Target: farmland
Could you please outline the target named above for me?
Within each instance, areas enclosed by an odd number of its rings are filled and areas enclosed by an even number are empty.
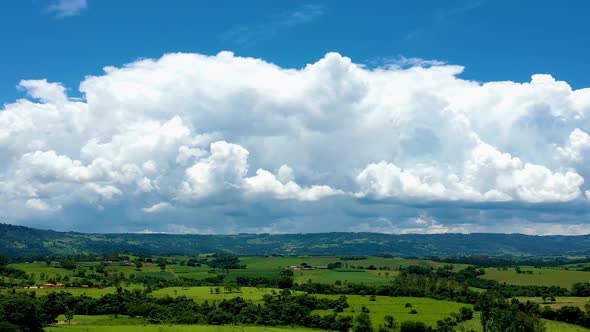
[[[498,281],[497,286],[502,287],[503,283],[517,285],[521,288],[499,288],[514,294],[527,293],[531,296],[517,296],[522,303],[529,301],[555,310],[568,306],[586,310],[589,298],[565,295],[575,282],[590,282],[590,273],[556,266],[539,268],[529,266],[510,267],[484,269],[464,263],[448,263],[428,259],[369,256],[242,256],[204,254],[196,256],[154,256],[126,255],[73,262],[57,258],[53,260],[14,263],[8,266],[21,274],[2,276],[2,283],[27,285],[15,288],[17,294],[35,292],[37,298],[56,292],[58,297],[83,296],[99,301],[110,301],[117,297],[138,297],[136,301],[144,302],[148,306],[177,301],[189,301],[205,313],[174,318],[178,313],[166,312],[167,305],[156,310],[140,313],[130,317],[125,313],[105,315],[110,309],[91,309],[95,314],[89,316],[80,314],[89,310],[88,305],[68,322],[62,315],[59,323],[47,327],[47,331],[254,331],[312,331],[319,326],[325,329],[335,325],[321,325],[322,320],[335,322],[336,317],[349,317],[349,324],[355,324],[355,318],[364,313],[368,314],[371,326],[376,330],[386,324],[388,315],[394,317],[398,330],[401,322],[419,322],[434,329],[443,321],[451,319],[467,330],[482,331],[478,311],[473,318],[458,319],[460,311],[474,309],[473,301],[466,298],[486,294],[486,289],[452,283],[451,278],[462,278],[468,282],[484,279]],[[305,295],[331,301],[308,313],[307,328],[272,322],[273,327],[262,327],[226,316],[219,321],[210,312],[221,305],[227,307],[228,303],[249,303],[258,311],[273,302]],[[581,326],[545,320],[547,331],[585,331]],[[539,291],[558,291],[553,301],[532,296]],[[526,287],[543,287],[552,285],[561,286],[555,289],[530,289]],[[0,289],[0,294],[11,295],[12,288]],[[346,306],[336,305],[344,294]],[[292,289],[286,296],[279,287]],[[60,283],[60,287],[48,287],[48,283]],[[264,325],[268,322],[266,318],[258,323]],[[392,293],[387,296],[376,292]]]
[[[430,326],[435,326],[437,321],[449,316],[452,312],[457,312],[463,307],[467,307],[471,308],[473,306],[450,301],[443,301],[425,298],[407,297],[364,296],[356,295],[347,296],[350,307],[344,310],[344,313],[354,314],[362,311],[362,307],[368,308],[374,327],[376,328],[385,322],[385,316],[391,315],[400,321],[413,320],[417,320],[425,323]],[[333,298],[337,298],[336,294],[324,297]],[[415,311],[417,313],[409,313]]]
[[[172,325],[150,324],[143,319],[124,316],[115,317],[111,316],[87,316],[81,315],[76,317],[68,323],[63,315],[58,318],[60,323],[46,328],[46,332],[108,332],[112,331],[119,332],[135,331],[140,332],[146,331],[151,332],[172,332],[176,331],[187,332],[240,332],[244,331],[249,332],[255,332],[259,331],[266,332],[288,332],[320,331],[320,330],[302,328],[246,326],[222,326],[200,325],[184,325],[176,324]]]
[[[531,271],[531,273],[517,273],[514,268],[508,268],[507,270],[503,270],[495,268],[485,268],[485,274],[481,277],[485,279],[495,280],[499,282],[516,285],[533,286],[541,286],[552,285],[567,288],[571,287],[575,282],[586,282],[590,281],[590,272],[577,271],[571,270],[566,270],[562,268],[547,268],[521,267],[522,271]]]

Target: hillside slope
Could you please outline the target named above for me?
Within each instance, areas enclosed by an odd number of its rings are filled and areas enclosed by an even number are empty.
[[[407,234],[401,235],[370,233],[345,233],[271,234],[208,235],[142,234],[92,234],[43,230],[0,223],[0,252],[12,257],[26,257],[48,255],[63,255],[126,252],[150,254],[194,254],[212,252],[224,252],[245,255],[279,254],[290,255],[370,255],[387,254],[403,256],[432,256],[479,255],[499,256],[506,255],[524,256],[537,255],[590,255],[590,235],[576,236],[533,236],[518,234]]]

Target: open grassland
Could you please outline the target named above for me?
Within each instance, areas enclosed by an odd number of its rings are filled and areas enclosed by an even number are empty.
[[[461,307],[467,307],[472,308],[472,305],[448,301],[437,300],[426,298],[404,297],[394,297],[376,296],[375,301],[371,301],[371,296],[349,295],[347,297],[350,307],[345,309],[343,313],[355,316],[359,314],[363,306],[369,309],[372,322],[376,328],[385,322],[384,318],[387,314],[393,316],[399,322],[408,320],[421,321],[431,326],[435,326],[436,321],[449,317],[452,312],[459,312]],[[338,298],[339,295],[316,295],[319,297]],[[318,314],[325,314],[332,311],[318,310]],[[417,314],[411,314],[410,310],[416,310]],[[411,307],[406,307],[407,302],[411,304]]]
[[[303,328],[290,328],[251,326],[223,326],[201,325],[124,325],[120,326],[114,325],[105,326],[85,325],[59,325],[46,328],[46,332],[288,332],[323,331]]]
[[[543,299],[539,297],[517,297],[522,302],[531,301],[531,302],[540,304],[542,306],[549,306],[552,308],[556,309],[560,308],[564,306],[571,306],[578,307],[583,310],[586,304],[590,305],[590,297],[556,297],[556,301],[552,303],[549,301],[543,302]]]
[[[337,281],[352,283],[381,284],[386,283],[399,273],[396,271],[376,271],[354,270],[355,271],[347,270],[302,270],[300,271],[294,271],[295,282],[300,283],[309,282],[307,281],[322,283],[328,283],[332,284]],[[376,274],[381,272],[381,275]]]
[[[305,263],[315,268],[310,270],[295,270],[295,281],[299,283],[309,281],[323,283],[333,283],[337,281],[355,283],[381,284],[396,276],[399,272],[390,270],[382,270],[382,268],[389,269],[395,269],[412,265],[438,267],[445,264],[429,260],[375,257],[370,256],[365,259],[353,260],[343,260],[337,256],[322,257],[314,256],[293,257],[289,256],[279,257],[249,256],[240,258],[240,262],[246,265],[246,269],[230,271],[227,280],[233,281],[238,276],[254,277],[261,276],[271,277],[276,276],[279,271],[292,266],[300,266]],[[329,270],[325,269],[329,263],[342,263],[342,269]],[[454,264],[455,269],[458,270],[468,265]],[[371,266],[378,270],[367,270]]]
[[[174,274],[175,276],[180,277],[198,280],[201,280],[214,275],[208,272],[211,270],[208,266],[195,267],[191,266],[171,265],[167,267],[167,270]]]
[[[280,332],[287,331],[291,332],[318,331],[313,329],[282,327],[239,326],[222,326],[200,325],[170,325],[164,324],[160,325],[148,324],[144,319],[138,318],[132,318],[124,316],[115,317],[108,315],[103,315],[99,316],[75,316],[73,320],[68,324],[63,316],[59,316],[59,324],[54,325],[46,328],[46,332],[140,332],[174,332],[178,331],[183,332],[254,332],[258,331],[267,332]]]
[[[11,264],[10,266],[24,271],[33,277],[33,279],[37,285],[41,285],[45,283],[49,280],[58,278],[62,281],[64,277],[74,278],[75,270],[69,270],[57,267],[56,261],[49,266],[43,262],[34,262],[32,263],[25,263]],[[166,271],[162,272],[158,266],[145,266],[141,268],[141,271],[137,271],[135,266],[125,265],[120,265],[116,262],[111,265],[109,265],[104,268],[108,274],[118,273],[128,277],[132,274],[137,277],[148,276],[156,276],[160,278],[170,279],[174,277],[172,273]],[[88,262],[84,263],[78,263],[79,267],[86,269],[90,271],[98,266],[98,263],[94,262]],[[199,272],[203,270],[200,268],[192,268]]]
[[[299,257],[289,256],[277,257],[255,256],[240,257],[240,263],[246,265],[246,269],[230,269],[226,276],[226,281],[233,282],[238,276],[275,278],[280,271],[293,266],[300,266],[305,263],[313,267],[313,269],[296,271],[295,282],[305,282],[310,281],[323,283],[333,283],[337,281],[354,283],[363,282],[371,284],[381,284],[396,276],[398,272],[392,270],[411,265],[438,267],[445,264],[429,260],[375,257],[370,256],[365,259],[351,260],[344,260],[337,256],[307,256]],[[107,274],[112,275],[118,274],[127,279],[131,276],[138,278],[145,277],[156,277],[166,279],[171,279],[180,277],[200,280],[214,276],[218,272],[205,265],[199,266],[189,266],[177,264],[168,265],[164,271],[154,264],[146,263],[138,272],[133,264],[131,265],[115,262],[104,267]],[[92,273],[99,266],[99,262],[92,262],[78,263],[78,270],[68,270],[57,267],[59,262],[52,262],[49,266],[44,262],[10,264],[15,268],[20,269],[31,275],[36,285],[41,285],[50,281],[63,283],[64,277],[72,279],[79,270],[85,270],[86,274]],[[326,269],[327,264],[341,262],[343,268],[332,270]],[[454,264],[455,269],[458,270],[466,266],[462,264]],[[191,257],[174,257],[176,261],[186,260]]]
[[[368,256],[364,259],[354,260],[344,260],[337,256],[306,256],[298,257],[290,256],[276,257],[254,256],[247,257],[241,257],[240,260],[243,264],[246,264],[248,269],[257,270],[272,270],[283,269],[292,266],[300,266],[303,262],[315,267],[324,267],[331,263],[342,262],[345,268],[352,268],[361,266],[365,268],[372,265],[378,268],[383,267],[393,268],[406,267],[411,265],[439,267],[446,264],[424,259],[408,259],[395,257],[391,258]],[[452,264],[458,269],[465,267],[468,265],[462,264]]]
[[[586,332],[590,331],[590,330],[580,326],[556,321],[542,319],[545,324],[546,332]],[[480,320],[480,313],[476,312],[473,319],[459,324],[460,327],[464,328],[464,330],[469,331],[481,332],[483,331]]]
[[[577,325],[569,324],[561,322],[549,320],[543,320],[545,324],[546,330],[546,332],[586,332],[590,331],[590,329],[585,328]]]
[[[49,332],[108,332],[112,331],[117,332],[141,332],[145,331],[150,332],[173,332],[177,331],[184,332],[243,332],[254,332],[258,331],[265,332],[280,332],[287,331],[292,332],[321,331],[312,329],[285,327],[242,326],[229,326],[225,325],[221,326],[207,325],[188,325],[148,324],[146,320],[142,318],[133,318],[126,316],[115,317],[110,315],[86,316],[79,315],[74,317],[72,321],[68,323],[63,315],[58,318],[59,323],[44,329]]]
[[[559,286],[570,289],[573,284],[577,282],[590,282],[590,272],[574,271],[570,270],[546,268],[520,267],[524,271],[532,271],[532,274],[521,273],[521,274],[516,273],[515,268],[510,268],[506,270],[499,270],[496,268],[485,268],[485,275],[480,277],[482,278],[494,280],[508,284],[519,285],[544,286]]]
[[[107,287],[103,288],[53,288],[31,289],[17,289],[17,291],[22,292],[34,292],[38,296],[45,295],[54,292],[66,292],[70,293],[75,296],[84,295],[94,298],[98,298],[106,294],[111,294],[116,292],[116,287]],[[128,285],[124,288],[131,290],[132,289],[141,289],[145,288],[141,285],[135,284]],[[0,293],[7,293],[13,291],[10,289],[0,289]]]
[[[220,301],[224,299],[230,299],[236,297],[241,297],[246,300],[250,300],[254,302],[259,302],[265,294],[270,294],[274,291],[280,291],[277,289],[267,288],[241,287],[238,292],[237,290],[229,291],[222,286],[210,286],[212,287],[205,286],[203,287],[170,287],[154,291],[151,295],[158,297],[170,296],[174,297],[179,296],[185,296],[194,300],[199,303],[205,301]]]

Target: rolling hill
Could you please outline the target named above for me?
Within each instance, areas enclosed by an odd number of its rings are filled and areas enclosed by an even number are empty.
[[[244,255],[280,254],[285,255],[378,255],[387,254],[399,256],[466,256],[477,255],[500,256],[533,256],[590,255],[590,235],[574,236],[534,236],[519,234],[491,234],[485,233],[463,234],[407,234],[349,233],[272,234],[203,235],[193,234],[141,234],[129,233],[97,234],[43,230],[7,224],[0,224],[0,252],[13,258],[52,255],[98,254],[104,253],[123,252],[150,254],[178,254],[189,255],[201,253],[223,252]]]

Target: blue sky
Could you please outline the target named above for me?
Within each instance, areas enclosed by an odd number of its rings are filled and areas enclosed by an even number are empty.
[[[590,234],[590,168],[585,161],[590,155],[590,82],[588,3],[574,0],[565,5],[552,1],[377,1],[365,6],[353,1],[217,1],[213,3],[191,1],[39,0],[6,0],[0,12],[0,102],[0,203],[1,221],[63,230],[204,233],[267,232],[366,231],[398,233],[487,232],[519,232],[533,234]]]
[[[0,55],[0,100],[7,102],[18,96],[14,88],[20,79],[47,78],[62,82],[75,91],[79,82],[88,74],[97,74],[107,65],[119,66],[139,58],[160,56],[170,52],[193,52],[212,55],[222,50],[230,50],[241,56],[262,58],[282,66],[298,68],[314,61],[328,52],[339,52],[360,63],[367,63],[399,56],[435,59],[467,67],[463,77],[484,81],[495,80],[527,80],[533,73],[546,72],[577,87],[589,86],[590,63],[587,59],[590,44],[586,14],[590,6],[586,1],[571,1],[566,5],[553,1],[375,1],[369,6],[352,1],[305,2],[299,1],[264,1],[248,2],[220,1],[205,5],[199,1],[179,0],[172,5],[160,1],[116,0],[87,1],[87,6],[74,15],[63,17],[47,8],[56,1],[40,0],[6,0],[0,13],[0,36],[3,46]]]

